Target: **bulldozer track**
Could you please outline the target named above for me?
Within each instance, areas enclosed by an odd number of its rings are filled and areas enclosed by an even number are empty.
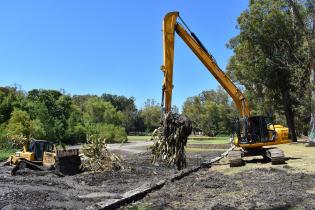
[[[122,206],[140,200],[150,193],[157,190],[161,189],[167,182],[173,182],[181,179],[193,173],[198,171],[203,168],[211,167],[212,164],[220,160],[228,155],[230,151],[231,151],[235,148],[231,147],[219,156],[216,157],[208,161],[204,162],[198,166],[189,169],[185,169],[178,173],[165,179],[161,180],[157,182],[147,183],[139,187],[132,190],[126,192],[120,195],[120,198],[116,199],[108,199],[104,201],[99,202],[93,205],[86,208],[87,209],[101,209],[106,210],[113,209],[117,209]]]
[[[14,167],[11,172],[12,175],[16,175],[17,171],[21,169],[27,168],[38,171],[42,171],[46,170],[42,167],[33,163],[32,162],[25,159],[21,159]]]

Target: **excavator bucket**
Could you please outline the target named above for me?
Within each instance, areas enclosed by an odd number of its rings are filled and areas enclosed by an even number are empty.
[[[61,173],[65,175],[74,175],[80,172],[81,172],[81,160],[79,154],[79,150],[77,149],[70,149],[68,150],[57,150],[56,155],[56,161],[54,166],[56,171]]]

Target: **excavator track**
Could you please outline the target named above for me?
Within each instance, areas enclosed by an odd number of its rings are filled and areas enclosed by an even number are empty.
[[[271,149],[266,149],[266,154],[265,152],[267,159],[268,157],[271,161],[272,165],[283,164],[285,163],[285,157],[284,153],[281,149],[277,148],[269,148]]]
[[[243,165],[242,155],[242,151],[238,150],[233,150],[228,153],[228,157],[230,165],[230,167],[238,167]]]

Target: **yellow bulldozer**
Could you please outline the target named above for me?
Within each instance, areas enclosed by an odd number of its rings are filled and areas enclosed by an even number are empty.
[[[17,171],[27,168],[34,170],[44,171],[49,170],[66,175],[73,175],[79,173],[81,170],[81,161],[78,149],[57,149],[57,147],[54,143],[44,140],[32,140],[26,143],[25,143],[22,150],[17,152],[9,158],[5,165],[14,165],[14,168],[12,170],[12,175],[16,175]]]

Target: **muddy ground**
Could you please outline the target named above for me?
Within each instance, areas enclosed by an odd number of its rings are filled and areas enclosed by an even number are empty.
[[[201,170],[180,180],[173,182],[168,182],[161,190],[153,192],[140,201],[133,203],[120,209],[139,209],[143,210],[148,209],[229,209],[309,209],[315,209],[315,163],[315,148],[307,148],[304,144],[296,145],[284,145],[282,149],[286,152],[289,159],[285,165],[272,165],[259,157],[255,157],[247,158],[246,165],[240,168],[230,168],[225,158],[211,168]]]
[[[56,175],[39,172],[35,173],[27,170],[21,175],[11,177],[10,172],[12,167],[8,166],[4,167],[0,167],[0,209],[84,209],[96,203],[107,199],[119,197],[120,194],[138,187],[148,182],[158,181],[177,172],[174,168],[162,164],[158,165],[152,165],[149,152],[139,154],[123,154],[123,164],[125,169],[117,171],[93,174],[89,173],[84,173],[73,176],[59,177]],[[222,152],[219,151],[196,154],[188,154],[188,165],[193,166],[198,165],[205,160],[215,157]]]
[[[315,209],[315,148],[309,148],[302,144],[292,144],[280,146],[289,158],[287,164],[274,166],[258,157],[247,159],[245,167],[229,168],[226,158],[210,168],[202,169],[180,180],[173,182],[168,181],[161,189],[150,193],[143,199],[128,205],[123,206],[119,209],[137,210],[154,209],[293,209]],[[120,198],[120,194],[138,187],[146,183],[155,182],[170,176],[178,171],[163,164],[153,166],[150,161],[150,154],[146,153],[128,154],[122,153],[124,159],[123,163],[125,167],[123,170],[96,174],[84,173],[73,176],[62,177],[52,174],[33,173],[29,175],[26,170],[24,175],[10,176],[10,167],[0,167],[0,208],[9,209],[84,209],[95,206],[93,204],[110,199]],[[224,150],[193,150],[188,155],[188,161],[189,167],[196,166],[203,162],[221,154]]]
[[[231,176],[213,171],[210,172],[206,170],[200,171],[190,176],[184,178],[174,183],[169,183],[160,190],[152,193],[145,198],[140,202],[124,207],[124,209],[159,209],[290,209],[315,209],[315,195],[306,191],[315,187],[315,176],[300,173],[294,174],[289,174],[282,170],[271,168],[263,168],[261,169],[255,169],[235,174]]]

